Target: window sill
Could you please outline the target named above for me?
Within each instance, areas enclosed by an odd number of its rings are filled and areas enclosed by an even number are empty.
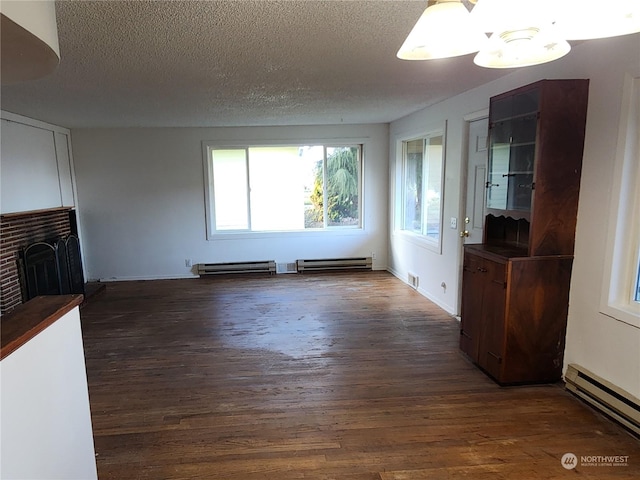
[[[603,305],[600,310],[600,313],[606,316],[636,328],[640,329],[640,305],[626,304],[614,305],[611,304],[607,305]]]
[[[216,241],[254,239],[283,238],[314,238],[349,236],[358,236],[365,235],[365,231],[362,227],[343,228],[337,229],[333,229],[306,231],[283,231],[261,232],[233,232],[208,234],[207,241]]]
[[[438,254],[441,254],[441,245],[437,242],[426,237],[409,231],[400,230],[394,232],[394,236],[413,244],[421,248],[423,248]]]

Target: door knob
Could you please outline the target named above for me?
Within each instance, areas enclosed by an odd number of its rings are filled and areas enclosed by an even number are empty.
[[[469,237],[469,231],[465,230],[460,232],[460,237],[462,238]]]

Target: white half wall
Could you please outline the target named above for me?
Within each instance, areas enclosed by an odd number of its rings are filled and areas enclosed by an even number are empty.
[[[458,231],[449,229],[447,223],[450,217],[463,218],[464,206],[461,202],[465,183],[465,115],[488,108],[489,97],[543,79],[578,78],[591,79],[582,177],[565,355],[565,364],[578,363],[636,396],[640,396],[640,329],[600,313],[600,297],[605,268],[605,248],[611,199],[620,193],[614,190],[613,165],[616,150],[625,76],[638,77],[640,73],[640,34],[614,38],[588,41],[575,46],[569,55],[551,63],[520,69],[512,74],[394,122],[390,126],[390,271],[406,282],[408,271],[420,277],[420,291],[451,313],[459,313],[462,244]],[[446,120],[448,124],[446,152],[446,177],[444,207],[445,228],[441,255],[423,248],[394,231],[393,222],[396,212],[397,180],[397,141],[416,132],[442,125]],[[440,288],[441,282],[446,282],[447,289]]]
[[[1,394],[1,451],[0,476],[4,479],[35,479],[86,480],[97,479],[97,474],[79,309],[75,307],[0,362]]]
[[[185,260],[190,259],[193,264],[237,261],[272,260],[279,262],[292,262],[300,258],[321,258],[376,255],[374,269],[385,269],[388,250],[387,215],[388,181],[388,124],[363,126],[351,125],[296,127],[89,129],[72,130],[72,136],[80,218],[83,226],[83,259],[89,279],[114,280],[193,277],[193,269],[185,266]],[[340,232],[320,232],[278,233],[230,236],[226,239],[206,240],[204,177],[202,142],[260,142],[277,141],[297,143],[323,140],[352,139],[364,143],[363,221],[365,229]]]

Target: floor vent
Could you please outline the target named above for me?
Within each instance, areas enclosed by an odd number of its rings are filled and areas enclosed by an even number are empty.
[[[293,263],[277,263],[276,266],[276,273],[278,274],[297,273],[297,267],[295,262],[291,262]]]
[[[566,388],[573,393],[596,408],[618,421],[640,437],[640,400],[634,396],[576,364],[570,364],[565,375]]]
[[[297,271],[300,272],[317,271],[340,270],[350,270],[354,269],[367,270],[372,270],[372,257],[357,257],[355,258],[323,259],[309,259],[297,260]]]
[[[408,284],[415,289],[417,289],[419,286],[419,278],[417,275],[410,273],[408,273]]]
[[[272,260],[268,261],[236,262],[224,263],[201,263],[197,265],[198,274],[202,276],[207,275],[234,274],[245,273],[266,273],[275,274],[276,270],[276,262]]]

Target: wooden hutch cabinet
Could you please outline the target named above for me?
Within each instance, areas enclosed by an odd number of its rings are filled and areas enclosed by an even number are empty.
[[[582,160],[588,96],[588,80],[544,80],[491,98],[489,118],[489,158],[486,188],[486,212],[483,244],[465,245],[464,253],[460,347],[475,363],[500,384],[543,383],[556,381],[561,378]]]

